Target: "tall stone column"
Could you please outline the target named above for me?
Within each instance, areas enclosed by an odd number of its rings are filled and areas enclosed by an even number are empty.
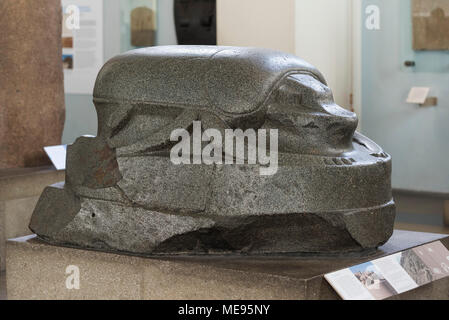
[[[43,151],[43,146],[60,144],[65,117],[61,38],[62,20],[62,12],[60,0],[0,0],[0,169],[5,168],[33,167],[47,164],[48,160]]]

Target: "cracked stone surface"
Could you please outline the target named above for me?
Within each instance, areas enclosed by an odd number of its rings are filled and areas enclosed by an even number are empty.
[[[99,73],[94,94],[94,100],[99,120],[98,137],[81,137],[68,149],[66,182],[46,187],[34,211],[30,227],[39,237],[52,244],[141,255],[168,254],[333,254],[340,255],[370,252],[386,242],[392,234],[395,214],[395,207],[391,192],[391,158],[371,140],[356,132],[357,116],[335,104],[332,94],[320,72],[299,58],[283,53],[263,49],[207,46],[168,46],[135,50],[111,59]],[[260,176],[260,165],[228,165],[222,164],[174,165],[170,160],[170,150],[175,143],[170,141],[171,131],[182,128],[191,131],[194,121],[201,121],[203,129],[277,129],[279,134],[279,169],[273,176]]]

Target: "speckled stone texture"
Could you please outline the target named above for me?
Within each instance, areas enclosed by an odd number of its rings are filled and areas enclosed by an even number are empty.
[[[62,17],[60,0],[42,0],[38,1],[20,0],[1,0],[0,5],[0,71],[0,168],[14,168],[43,166],[50,163],[43,150],[43,146],[60,145],[65,117],[61,38]]]
[[[444,245],[449,246],[449,238],[443,235],[399,231],[395,231],[393,237],[373,255],[362,257],[328,258],[307,258],[291,255],[267,257],[225,256],[190,256],[145,258],[53,246],[36,239],[18,239],[8,242],[7,281],[8,299],[134,299],[156,300],[215,299],[226,300],[231,299],[256,300],[277,299],[300,300],[317,300],[340,299],[336,293],[324,278],[324,274],[339,270],[441,239]],[[449,299],[449,277],[389,299]],[[71,265],[78,267],[80,272],[80,290],[68,290],[65,285],[67,277],[66,268]]]
[[[373,251],[388,240],[393,231],[395,208],[391,192],[391,158],[375,143],[355,131],[358,121],[356,115],[336,105],[323,77],[314,67],[292,55],[264,49],[208,46],[168,46],[135,50],[114,58],[108,62],[99,73],[94,92],[94,100],[99,120],[99,132],[96,138],[81,137],[68,148],[66,182],[51,186],[44,191],[32,217],[30,228],[42,239],[54,244],[108,251],[126,252],[139,255],[166,254],[263,254],[290,253],[338,255],[359,254]],[[202,129],[277,129],[279,137],[279,169],[275,175],[260,176],[261,166],[249,164],[237,165],[214,164],[174,165],[169,156],[172,145],[169,134],[180,127],[191,131],[194,121],[201,121]]]

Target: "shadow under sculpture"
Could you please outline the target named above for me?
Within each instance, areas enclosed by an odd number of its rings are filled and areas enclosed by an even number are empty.
[[[356,115],[336,105],[323,77],[314,67],[292,55],[264,49],[208,46],[168,46],[134,50],[109,60],[99,73],[94,92],[94,99],[99,121],[98,137],[81,137],[68,148],[66,182],[46,187],[35,209],[29,228],[41,238],[54,244],[106,251],[115,251],[141,255],[162,254],[225,254],[232,253],[255,254],[295,253],[318,254],[358,254],[370,252],[387,241],[392,235],[395,211],[391,190],[391,158],[376,144],[355,131],[358,121]],[[170,159],[170,150],[177,143],[170,141],[171,132],[179,127],[191,131],[193,121],[201,121],[202,129],[278,129],[278,172],[270,176],[260,176],[260,164],[174,165]]]

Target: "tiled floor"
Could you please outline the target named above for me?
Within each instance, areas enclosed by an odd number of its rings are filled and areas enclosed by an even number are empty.
[[[5,272],[1,272],[0,275],[0,300],[6,300],[6,276]]]

